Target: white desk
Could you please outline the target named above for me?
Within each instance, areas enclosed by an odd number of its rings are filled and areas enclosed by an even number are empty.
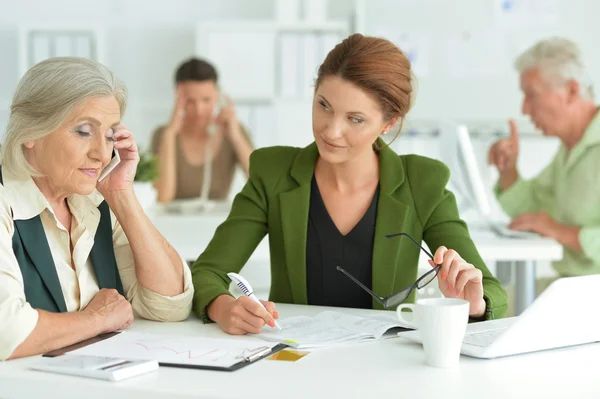
[[[149,215],[151,220],[160,232],[178,252],[184,259],[192,261],[198,257],[206,247],[212,238],[217,227],[226,219],[228,212],[217,212],[213,213],[181,215],[163,214]],[[264,239],[253,254],[253,258],[265,260],[269,260],[269,254],[268,241]]]
[[[597,364],[600,357],[600,343],[491,360],[461,357],[459,369],[437,369],[425,365],[422,347],[401,338],[387,340],[319,350],[311,353],[297,362],[262,361],[231,373],[214,371],[162,368],[156,372],[117,383],[31,371],[26,368],[37,358],[28,358],[0,363],[0,398],[28,398],[41,397],[45,399],[93,398],[128,399],[177,398],[257,398],[262,399],[303,398],[449,398],[474,399],[558,397],[581,398],[600,398],[600,386],[597,382]],[[195,318],[181,323],[160,323],[136,320],[130,329],[136,331],[147,331],[170,334],[196,334],[200,337],[227,337],[215,324],[204,325]],[[282,318],[303,314],[313,315],[327,308],[279,304],[278,309]],[[346,310],[360,313],[375,311]]]
[[[553,261],[562,259],[564,249],[557,242],[544,238],[522,239],[499,237],[487,230],[476,228],[471,228],[472,237],[483,259],[492,259],[497,261],[522,262],[517,269],[516,288],[516,310],[518,315],[535,300],[535,284],[536,280],[535,261]],[[217,213],[182,215],[154,215],[150,217],[158,229],[178,252],[183,257],[188,260],[195,260],[209,243],[218,225],[224,221],[227,216],[226,212],[222,211]],[[270,280],[268,239],[263,239],[249,260],[251,264],[248,279],[254,285],[258,280],[258,288],[267,284]]]
[[[517,275],[515,280],[516,288],[516,296],[515,311],[517,315],[521,313],[535,300],[536,286],[536,261],[555,261],[563,258],[563,247],[556,241],[546,238],[515,238],[499,237],[489,230],[471,228],[472,237],[483,259],[493,259],[497,261],[507,261],[517,265],[516,271]]]

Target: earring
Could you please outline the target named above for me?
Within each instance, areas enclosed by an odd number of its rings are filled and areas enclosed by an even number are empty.
[[[387,132],[386,130],[385,130],[384,131],[383,130],[381,134],[382,136],[388,133]]]

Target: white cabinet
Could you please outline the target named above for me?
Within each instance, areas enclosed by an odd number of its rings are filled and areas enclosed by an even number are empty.
[[[350,33],[350,21],[339,20],[333,21],[325,19],[307,20],[290,13],[285,20],[226,20],[198,23],[196,30],[196,56],[203,58],[214,64],[217,69],[222,90],[234,99],[240,121],[250,128],[255,146],[287,145],[304,146],[312,142],[311,105],[318,68],[329,51]],[[302,11],[299,2],[289,2],[299,7],[298,14]],[[308,5],[304,5],[304,13],[308,16]],[[283,17],[285,13],[276,12]],[[316,14],[315,8],[310,11]]]
[[[19,31],[19,71],[20,77],[34,65],[48,58],[66,56],[73,56],[89,58],[104,63],[104,50],[103,29],[99,27],[86,26],[74,27],[72,23],[54,24],[44,24],[24,26]]]

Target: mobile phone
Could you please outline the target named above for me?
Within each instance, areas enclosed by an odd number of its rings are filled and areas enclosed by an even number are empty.
[[[212,121],[208,127],[207,132],[209,136],[213,136],[218,131],[218,127],[215,121],[221,112],[223,108],[227,105],[225,96],[219,90],[217,103],[212,111],[211,117]]]
[[[102,171],[98,180],[98,182],[101,182],[116,166],[120,163],[120,159],[119,152],[116,148],[113,148],[113,153],[111,161],[108,164]]]
[[[106,357],[86,355],[66,354],[61,356],[50,358],[44,358],[29,367],[35,370],[100,379],[112,381],[118,381],[156,370],[160,367],[156,360],[142,360]]]

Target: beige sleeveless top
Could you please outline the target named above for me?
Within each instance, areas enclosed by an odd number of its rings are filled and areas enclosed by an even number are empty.
[[[216,200],[226,199],[229,193],[238,161],[232,144],[225,138],[220,148],[213,158],[211,182],[211,186],[209,190],[209,199]],[[175,199],[183,199],[199,197],[201,190],[203,181],[204,165],[195,166],[188,163],[183,152],[181,137],[177,135],[176,140],[176,188]],[[165,127],[161,126],[155,130],[152,140],[152,152],[157,156],[161,143],[163,134]],[[247,131],[244,126],[240,125],[242,132],[246,138],[250,142]]]

